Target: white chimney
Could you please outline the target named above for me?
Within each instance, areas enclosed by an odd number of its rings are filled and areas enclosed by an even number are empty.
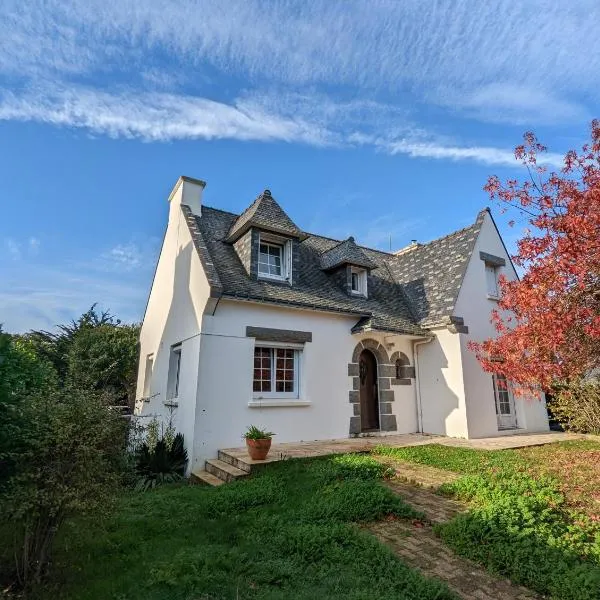
[[[169,196],[169,203],[179,205],[184,204],[190,207],[191,211],[197,216],[201,216],[201,205],[202,193],[206,184],[204,181],[185,176],[180,176]]]

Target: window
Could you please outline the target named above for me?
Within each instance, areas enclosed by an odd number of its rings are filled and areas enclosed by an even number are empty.
[[[291,280],[292,263],[291,260],[291,242],[279,238],[261,234],[259,245],[258,270],[258,276],[262,278],[266,278],[282,280]]]
[[[167,399],[174,399],[178,398],[180,383],[181,352],[181,344],[176,344],[171,347],[167,385]]]
[[[151,385],[150,387],[153,369],[154,355],[149,353],[146,358],[145,370],[144,374],[143,393],[143,397],[146,398],[150,397]]]
[[[499,429],[513,429],[517,428],[517,421],[513,397],[508,385],[506,377],[501,374],[497,373],[493,375],[493,383],[495,399],[497,420]]]
[[[351,273],[351,290],[352,294],[358,295],[367,296],[367,273],[365,269],[360,269],[352,268]]]
[[[499,298],[498,279],[498,266],[492,265],[486,263],[485,267],[487,288],[487,293],[489,297],[494,298]]]
[[[497,401],[497,408],[498,414],[505,415],[511,414],[511,407],[510,394],[505,376],[501,374],[494,374],[493,378],[494,384],[494,389]]]
[[[264,275],[282,278],[283,246],[261,242],[259,253],[259,274]]]
[[[298,398],[299,361],[300,349],[285,347],[272,347],[256,346],[254,352],[253,391],[255,397],[285,397]]]

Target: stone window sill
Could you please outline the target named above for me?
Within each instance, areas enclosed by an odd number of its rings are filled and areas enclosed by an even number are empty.
[[[248,407],[253,408],[280,407],[298,407],[311,406],[312,402],[308,401],[295,399],[291,400],[283,399],[271,398],[273,399],[254,399],[248,402]]]
[[[178,407],[178,402],[176,399],[173,399],[169,400],[163,401],[164,406],[169,407]]]
[[[487,294],[487,299],[490,300],[497,302],[501,301],[500,300],[500,297],[495,295]]]

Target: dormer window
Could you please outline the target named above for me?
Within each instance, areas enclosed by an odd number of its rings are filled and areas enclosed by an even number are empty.
[[[354,266],[351,270],[351,291],[353,295],[367,296],[367,273],[366,269],[354,268]]]
[[[258,264],[258,277],[263,278],[279,280],[287,280],[291,281],[291,241],[260,233]]]

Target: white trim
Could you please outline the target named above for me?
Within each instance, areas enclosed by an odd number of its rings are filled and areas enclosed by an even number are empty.
[[[292,399],[280,399],[274,398],[265,400],[258,399],[252,400],[248,402],[248,407],[253,408],[283,407],[300,407],[311,406],[312,402],[304,400]]]
[[[367,273],[366,269],[351,267],[351,291],[352,295],[367,297]],[[352,289],[352,277],[355,273],[358,277],[358,289],[356,290]]]

